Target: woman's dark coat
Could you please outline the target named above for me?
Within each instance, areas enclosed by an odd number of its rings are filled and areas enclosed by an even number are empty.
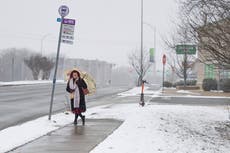
[[[71,108],[73,112],[80,112],[78,111],[83,112],[87,111],[86,110],[85,96],[83,91],[83,87],[85,90],[87,87],[87,85],[84,80],[80,78],[80,79],[77,80],[77,85],[79,89],[80,100],[80,104],[79,109],[75,110],[77,108],[74,108],[74,99],[71,99]],[[68,81],[66,89],[67,92],[72,93],[75,91],[71,89],[70,89],[69,85],[69,81]]]

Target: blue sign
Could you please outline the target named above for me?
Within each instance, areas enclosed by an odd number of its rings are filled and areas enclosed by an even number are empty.
[[[57,22],[61,22],[63,20],[61,18],[57,18]]]

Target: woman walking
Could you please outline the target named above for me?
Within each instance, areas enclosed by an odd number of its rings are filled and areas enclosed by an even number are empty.
[[[67,86],[66,91],[70,93],[71,109],[71,110],[75,115],[74,124],[77,125],[78,116],[80,116],[82,120],[82,125],[85,125],[85,116],[81,115],[83,114],[81,113],[86,111],[85,97],[84,90],[88,89],[87,88],[87,86],[84,80],[80,77],[80,73],[78,71],[74,70],[73,70],[70,75],[70,78],[67,84]]]

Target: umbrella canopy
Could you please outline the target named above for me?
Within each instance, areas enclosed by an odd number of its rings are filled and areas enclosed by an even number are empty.
[[[86,82],[88,90],[89,90],[89,94],[94,94],[96,91],[96,83],[93,77],[88,73],[84,71],[82,71],[76,68],[74,68],[74,69],[66,71],[66,75],[69,80],[69,76],[70,74],[73,70],[77,70],[80,74],[82,79]]]

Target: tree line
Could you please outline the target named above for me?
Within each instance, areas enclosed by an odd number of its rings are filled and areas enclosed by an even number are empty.
[[[44,80],[48,80],[50,76],[51,71],[53,68],[55,63],[52,56],[45,56],[28,49],[22,49],[11,48],[7,49],[4,49],[0,51],[0,70],[2,79],[11,76],[11,78],[6,79],[12,81],[16,80],[17,75],[26,75],[22,73],[28,73],[28,72],[24,67],[25,64],[30,71],[31,71],[33,79],[36,80],[40,79]],[[41,78],[38,78],[40,74]]]

